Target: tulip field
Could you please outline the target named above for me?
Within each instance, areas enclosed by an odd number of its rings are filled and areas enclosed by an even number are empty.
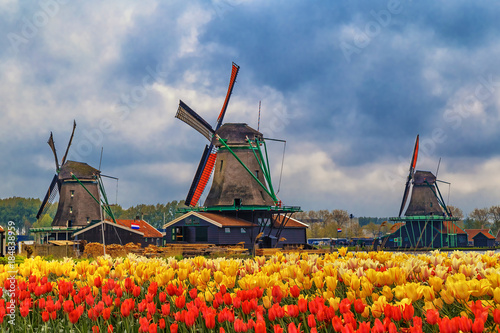
[[[500,254],[493,253],[435,252],[419,255],[385,252],[349,252],[342,247],[338,252],[322,255],[277,253],[271,257],[258,257],[243,259],[193,257],[180,260],[138,257],[132,254],[125,258],[100,257],[95,260],[76,260],[70,259],[46,261],[39,257],[28,259],[15,267],[0,264],[1,297],[0,302],[0,324],[3,332],[287,332],[500,332]]]

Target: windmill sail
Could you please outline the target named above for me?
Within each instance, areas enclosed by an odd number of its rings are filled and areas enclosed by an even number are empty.
[[[38,220],[45,212],[48,208],[49,207],[58,191],[58,186],[56,186],[58,181],[58,177],[59,176],[55,175],[54,176],[49,187],[47,192],[43,200],[39,210],[36,216]]]
[[[233,62],[232,65],[232,70],[228,89],[225,100],[220,113],[217,120],[217,125],[215,129],[215,130],[219,129],[222,124],[223,119],[226,112],[229,101],[233,90],[237,75],[239,71],[239,66]]]
[[[217,155],[217,150],[211,143],[210,146],[206,146],[201,159],[197,170],[187,197],[185,201],[186,205],[191,206],[195,206],[197,203],[207,184],[213,171]]]
[[[62,165],[65,163],[69,149],[71,145],[73,138],[76,127],[76,121],[74,121],[72,133],[70,139],[65,153],[61,162],[61,166]]]
[[[411,162],[410,164],[409,173],[405,187],[405,189],[402,202],[398,216],[400,217],[404,209],[409,193],[409,191],[414,174],[417,160],[418,156],[419,140],[419,135],[417,135]]]
[[[211,142],[214,132],[213,128],[200,116],[193,110],[188,106],[181,100],[175,117],[181,120],[196,130],[204,136]]]
[[[53,135],[51,131],[51,133],[48,142],[47,142],[51,148],[51,149],[53,152],[55,158],[56,170],[57,172],[60,168],[58,161],[57,155],[53,138]]]
[[[204,151],[197,170],[186,199],[185,202],[187,206],[194,206],[196,205],[208,182],[214,169],[217,156],[217,148],[212,141],[212,138],[217,130],[221,127],[239,70],[239,66],[232,62],[232,68],[231,75],[227,92],[223,105],[217,120],[215,130],[200,116],[193,110],[187,106],[184,102],[180,101],[176,116],[179,119],[185,122],[207,138],[211,142],[210,145],[205,147]]]

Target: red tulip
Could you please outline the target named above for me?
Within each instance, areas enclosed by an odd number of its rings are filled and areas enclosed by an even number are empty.
[[[97,286],[95,287],[100,288],[102,284],[102,281],[100,276],[97,276],[94,280],[94,286]]]
[[[100,329],[99,331],[99,326],[95,325],[93,326],[92,327],[92,333],[99,333]]]
[[[300,331],[301,324],[299,322],[298,328],[293,322],[288,325],[288,333],[302,333],[302,331]]]
[[[307,318],[307,322],[309,327],[312,328],[316,327],[316,320],[314,315],[312,314],[310,314]]]
[[[205,322],[205,326],[206,324],[207,329],[213,329],[215,326],[215,314],[212,312],[207,312],[205,316],[204,315]]]
[[[176,323],[172,323],[170,326],[170,332],[173,333],[177,333],[178,331],[178,324]]]
[[[398,331],[396,325],[395,326],[394,322],[391,321],[388,326],[388,332],[391,333],[397,333]]]
[[[452,332],[451,327],[451,321],[446,317],[445,317],[438,321],[439,331],[441,333],[450,333]]]
[[[413,318],[414,314],[414,309],[412,305],[410,304],[405,304],[403,310],[403,318],[405,321],[409,321]]]
[[[300,290],[298,286],[296,285],[295,285],[290,288],[290,292],[293,297],[298,298],[300,294]]]
[[[357,332],[360,333],[370,333],[370,323],[366,322],[361,322],[360,324]]]
[[[75,309],[76,310],[71,311],[68,316],[71,323],[75,324],[76,323],[77,323],[80,317],[80,313],[79,310]]]
[[[195,299],[197,297],[198,291],[196,288],[192,288],[189,292],[189,297],[190,295],[191,299]]]
[[[50,318],[50,316],[49,312],[45,311],[43,311],[42,314],[42,318],[43,322],[47,322]]]
[[[106,321],[110,318],[111,312],[111,308],[108,307],[103,310],[102,315],[103,319]]]
[[[428,309],[426,313],[426,321],[431,325],[435,325],[438,321],[440,318],[439,313],[437,310],[433,309]]]
[[[169,315],[170,313],[170,304],[168,303],[164,304],[162,304],[161,307],[161,311],[163,316],[165,317]]]
[[[20,313],[22,317],[26,317],[29,313],[29,307],[25,306],[22,306],[20,309]]]
[[[356,299],[354,302],[354,307],[355,311],[359,314],[363,313],[365,309],[365,305],[361,299]]]
[[[175,304],[178,309],[180,309],[184,308],[185,304],[185,299],[184,295],[177,297],[175,301]]]
[[[149,325],[149,329],[148,332],[151,333],[157,333],[157,325],[156,323],[152,323]]]
[[[494,309],[493,311],[493,315],[494,321],[496,324],[500,324],[500,309]]]
[[[110,333],[112,333],[114,329],[113,325],[109,324],[107,328],[107,332]]]
[[[307,312],[307,306],[308,304],[306,299],[299,299],[298,302],[298,307],[300,312],[303,313]]]
[[[138,297],[139,296],[141,292],[141,288],[139,286],[135,286],[134,288],[133,286],[133,290],[132,293],[134,297]]]
[[[66,313],[69,313],[74,310],[74,304],[72,300],[68,300],[63,303],[63,308]]]
[[[482,318],[476,318],[472,326],[472,332],[475,333],[480,333],[484,332],[484,322]]]
[[[379,318],[376,318],[374,325],[371,332],[374,333],[383,333],[385,332],[385,328],[381,321],[380,322]]]
[[[337,316],[334,316],[332,319],[332,325],[336,333],[337,332],[341,332],[343,328],[343,324],[341,319]]]
[[[472,329],[472,319],[469,318],[465,316],[461,316],[460,318],[459,325],[460,330],[464,332],[470,332]]]
[[[283,328],[279,325],[277,324],[273,326],[274,332],[275,333],[283,333]]]
[[[255,325],[255,333],[266,333],[266,325],[264,321],[260,320],[258,320]]]

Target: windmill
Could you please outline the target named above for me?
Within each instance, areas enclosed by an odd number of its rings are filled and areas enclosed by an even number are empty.
[[[236,217],[255,224],[259,230],[252,237],[252,244],[255,240],[257,235],[262,233],[261,240],[265,240],[269,246],[281,239],[281,233],[294,212],[300,211],[300,207],[282,207],[280,201],[277,197],[272,185],[269,162],[265,140],[262,133],[243,123],[223,123],[223,121],[239,70],[239,66],[233,63],[229,85],[223,105],[214,128],[181,100],[175,117],[182,120],[203,135],[209,142],[205,147],[185,202],[189,210],[199,210],[216,212],[221,215]],[[214,173],[213,181],[210,190],[202,207],[197,207],[200,198],[212,174]]]
[[[199,115],[185,104],[184,102],[180,101],[176,117],[189,125],[206,137],[210,144],[205,146],[200,162],[191,186],[185,201],[186,206],[196,206],[200,197],[204,190],[213,171],[217,155],[217,149],[214,144],[214,136],[216,131],[221,127],[239,70],[239,66],[233,62],[229,85],[224,103],[217,119],[215,129]]]
[[[398,217],[389,219],[395,223],[391,230],[391,234],[384,239],[386,246],[409,248],[427,247],[431,248],[452,247],[466,245],[467,239],[465,232],[458,227],[455,223],[458,219],[453,217],[446,204],[442,196],[437,183],[440,182],[450,184],[446,182],[438,180],[432,172],[426,171],[415,170],[417,161],[419,144],[419,136],[417,136],[410,164],[409,173],[406,182]],[[401,216],[405,208],[409,195],[410,201],[403,217]]]
[[[64,227],[78,227],[85,226],[93,220],[101,219],[101,213],[100,206],[89,194],[99,198],[99,185],[97,179],[101,172],[85,163],[67,160],[68,153],[73,139],[76,126],[76,122],[74,122],[71,136],[60,165],[58,159],[52,132],[50,135],[48,142],[54,155],[56,168],[55,173],[49,186],[36,217],[39,219],[44,215],[59,192],[59,201],[56,213],[51,226]],[[76,181],[74,177],[77,177],[80,182]],[[85,183],[85,187],[80,185]]]
[[[451,215],[440,192],[437,182],[449,183],[443,181],[437,180],[435,175],[428,171],[415,171],[417,161],[419,144],[419,136],[417,135],[409,170],[399,214],[400,218],[404,209],[410,192],[410,188],[412,188],[410,202],[404,216],[415,216],[438,215],[451,217]]]

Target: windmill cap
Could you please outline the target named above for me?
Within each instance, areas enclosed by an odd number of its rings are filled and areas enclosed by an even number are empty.
[[[432,172],[428,171],[415,171],[414,178],[413,176],[414,181],[414,185],[427,185],[428,182],[431,185],[435,183],[436,179]]]
[[[71,179],[73,174],[80,179],[91,179],[95,175],[100,174],[100,171],[96,169],[85,163],[72,161],[67,161],[61,168],[59,175],[59,179]]]
[[[248,142],[246,141],[247,137],[250,139],[258,138],[259,140],[263,140],[263,134],[247,125],[246,123],[226,123],[219,128],[216,133],[218,135],[223,139],[226,140],[226,144],[230,146],[233,145],[248,145]],[[223,145],[218,141],[213,143],[218,146]]]

